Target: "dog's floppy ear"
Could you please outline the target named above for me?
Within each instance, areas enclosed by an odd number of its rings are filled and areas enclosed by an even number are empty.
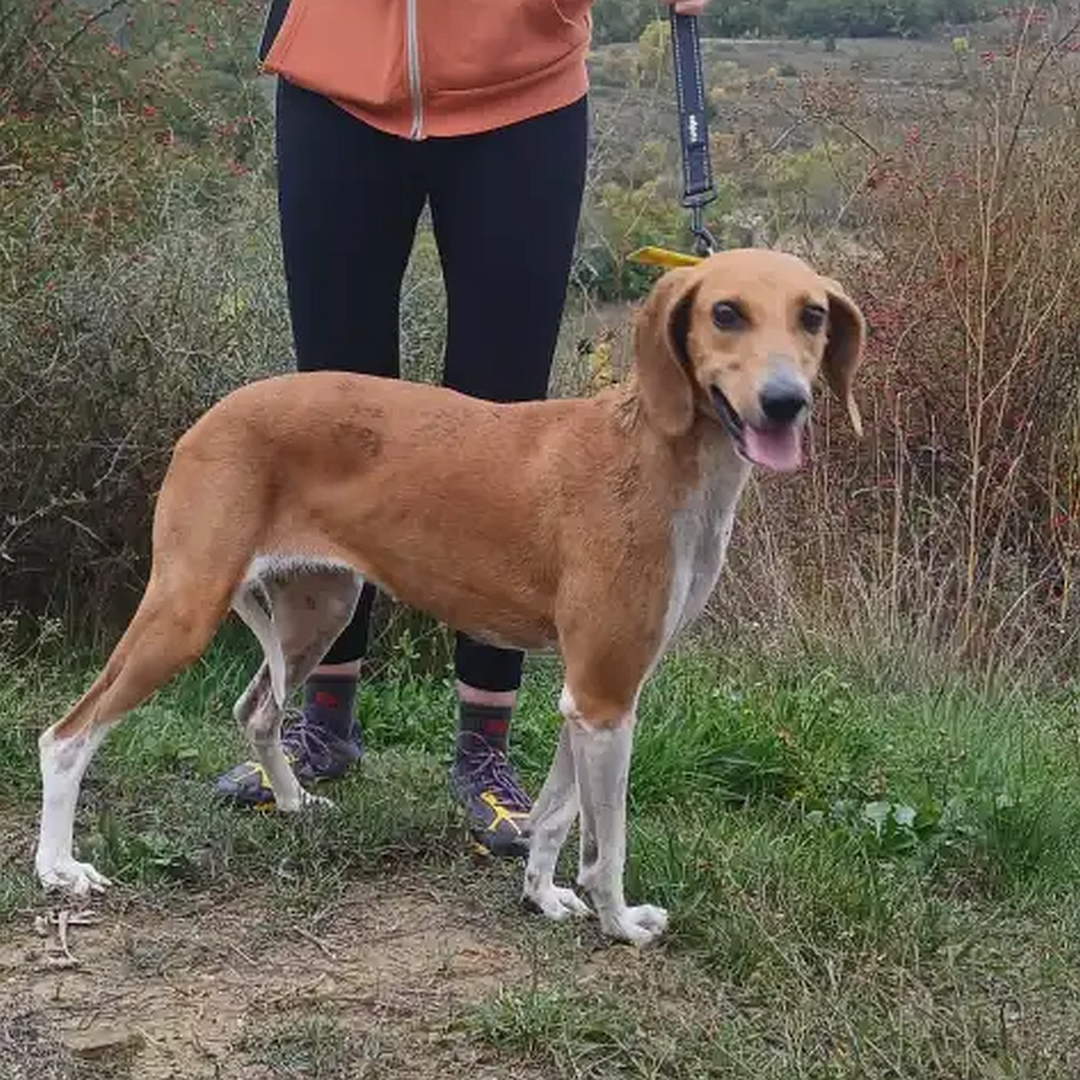
[[[844,405],[856,435],[862,437],[863,429],[860,414],[853,393],[854,377],[861,363],[865,336],[865,320],[860,310],[838,283],[829,278],[822,278],[829,300],[828,339],[822,363],[822,371],[825,381]]]
[[[667,436],[678,436],[688,431],[694,419],[694,397],[686,345],[690,314],[698,277],[691,266],[668,271],[658,280],[636,316],[634,340],[636,369],[642,404],[651,423]]]

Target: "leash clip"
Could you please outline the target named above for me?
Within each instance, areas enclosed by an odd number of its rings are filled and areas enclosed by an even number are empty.
[[[694,254],[704,259],[713,254],[719,249],[718,243],[704,222],[703,209],[703,203],[697,203],[692,206],[691,231],[693,238],[693,250]]]

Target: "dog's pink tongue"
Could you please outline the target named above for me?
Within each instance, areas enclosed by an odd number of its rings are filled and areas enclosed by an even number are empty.
[[[802,465],[802,427],[788,427],[780,429],[762,430],[747,425],[744,429],[744,447],[747,457],[756,464],[777,471],[793,471]]]

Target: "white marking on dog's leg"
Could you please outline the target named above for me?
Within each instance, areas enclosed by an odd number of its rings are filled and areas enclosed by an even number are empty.
[[[593,728],[586,722],[571,722],[571,731],[575,768],[581,805],[582,861],[579,867],[578,883],[589,892],[600,920],[602,931],[609,936],[638,945],[648,944],[663,932],[667,924],[667,911],[651,905],[628,907],[625,902],[623,880],[626,851],[626,800],[635,716],[630,712],[615,728]]]
[[[111,883],[91,865],[76,861],[73,856],[73,833],[76,808],[82,779],[95,751],[105,736],[106,728],[97,724],[69,739],[57,739],[49,729],[39,739],[40,764],[43,787],[42,810],[35,864],[39,879],[46,888],[62,888],[81,896],[93,891],[101,891]]]
[[[281,747],[280,732],[284,711],[277,703],[270,684],[269,666],[265,662],[256,677],[234,707],[234,715],[243,728],[257,760],[267,776],[277,808],[285,812],[294,811],[308,805],[333,805],[329,799],[311,794],[301,787]]]
[[[303,789],[295,775],[283,751],[280,735],[283,711],[272,694],[267,694],[262,703],[253,713],[247,724],[247,734],[257,760],[267,776],[277,809],[285,813],[295,812],[309,805],[332,805],[330,800],[309,793]]]
[[[264,579],[249,580],[233,599],[234,608],[256,636],[263,648],[265,663],[235,707],[236,718],[246,722],[246,732],[260,766],[266,774],[278,810],[291,813],[309,805],[333,806],[330,799],[307,792],[299,783],[283,751],[279,737],[286,696],[308,676],[353,616],[363,579],[349,569],[333,564],[302,563],[295,566],[281,564],[275,577],[270,566]]]
[[[281,748],[280,731],[284,708],[284,662],[281,645],[270,618],[249,592],[243,591],[234,596],[233,607],[262,645],[269,680],[258,701],[247,700],[246,734],[255,756],[266,775],[274,795],[275,807],[284,812],[295,812],[309,801],[319,801],[304,793]],[[275,668],[280,672],[275,680]],[[255,678],[261,684],[260,675]],[[263,689],[258,685],[256,692]]]
[[[590,913],[587,905],[571,889],[555,886],[553,878],[557,859],[578,809],[578,804],[569,721],[563,724],[550,770],[529,818],[530,850],[523,886],[523,897],[548,918],[561,921],[571,916],[583,916]]]
[[[262,696],[270,691],[270,683],[269,666],[264,660],[254,677],[235,703],[233,709],[234,720],[242,727],[246,729],[247,722],[253,712],[258,706]]]

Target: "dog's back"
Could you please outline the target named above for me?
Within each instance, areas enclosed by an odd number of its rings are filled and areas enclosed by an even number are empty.
[[[485,639],[530,648],[554,645],[558,593],[568,575],[602,580],[629,564],[629,551],[666,548],[672,501],[678,497],[679,475],[690,476],[694,465],[635,421],[624,388],[589,398],[501,405],[481,401],[445,389],[369,376],[327,372],[279,376],[241,387],[208,411],[177,444],[155,515],[155,559],[168,566],[175,550],[190,558],[193,532],[204,542],[228,537],[227,550],[203,559],[239,580],[253,560],[261,557],[326,559],[346,563],[399,599]],[[484,499],[464,498],[479,482],[484,484]],[[457,567],[485,567],[484,575],[460,572]]]

